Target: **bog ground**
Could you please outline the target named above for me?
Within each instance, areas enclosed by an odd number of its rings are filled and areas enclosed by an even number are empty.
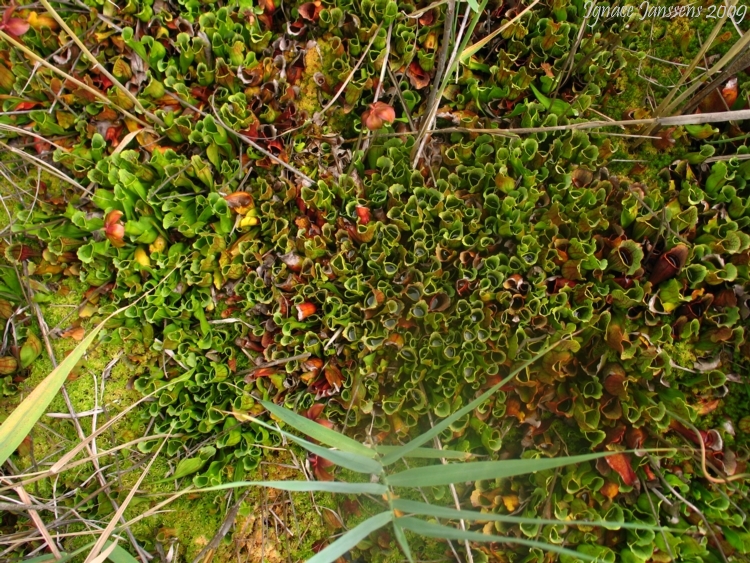
[[[40,0],[27,4],[4,2],[0,24],[0,316],[3,324],[0,363],[0,561],[128,562],[442,561],[519,563],[592,560],[610,563],[726,562],[750,560],[747,464],[750,453],[750,185],[750,7],[745,0],[603,4],[573,0],[496,1],[317,0],[313,2],[162,0]]]

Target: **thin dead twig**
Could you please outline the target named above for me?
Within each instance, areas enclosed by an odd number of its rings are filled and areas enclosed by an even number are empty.
[[[66,73],[50,63],[14,39],[4,32],[0,30],[0,38],[21,50],[28,57],[56,73],[77,86],[87,91],[95,96],[102,102],[145,127],[149,125],[133,114],[122,108],[110,100],[99,91]]]
[[[22,157],[22,158],[30,161],[36,165],[41,167],[51,174],[60,179],[79,189],[91,197],[94,197],[90,190],[86,188],[68,176],[46,162],[34,156],[0,141],[0,146],[9,151]]]
[[[390,52],[390,45],[393,23],[391,23],[388,28],[386,42],[386,47],[385,54],[382,66],[378,84],[374,96],[374,102],[377,102],[383,90],[383,84],[385,79],[385,75],[388,69]]]
[[[708,38],[703,44],[696,55],[678,81],[659,105],[654,112],[658,118],[668,114],[674,106],[673,99],[677,94],[679,89],[689,78],[692,73],[698,66],[706,53],[721,30],[729,14],[729,10],[726,10],[724,17],[720,18],[712,30]],[[647,136],[662,124],[658,122],[649,126],[644,132]],[[738,0],[732,0],[732,5],[736,4]],[[635,143],[636,147],[640,145],[641,141]]]
[[[199,563],[203,560],[216,549],[221,541],[231,528],[235,521],[240,508],[245,499],[250,493],[249,487],[230,509],[221,525],[211,540],[194,558],[192,563]]]
[[[62,556],[55,542],[52,538],[43,521],[35,508],[28,508],[28,512],[29,516],[40,533],[55,559],[61,559]],[[13,487],[19,498],[25,505],[33,506],[33,502],[22,485]],[[0,479],[0,482],[8,482],[4,479]]]
[[[736,110],[738,111],[708,113],[667,117],[660,117],[631,120],[613,121],[596,120],[555,126],[501,129],[497,128],[475,128],[453,127],[434,129],[430,133],[451,133],[456,132],[480,134],[490,134],[507,136],[575,130],[595,129],[615,126],[636,127],[644,125],[656,125],[660,126],[701,124],[708,123],[716,123],[732,121],[739,121],[750,119],[750,110]]]
[[[92,563],[99,555],[106,542],[114,531],[119,520],[123,519],[124,512],[139,488],[141,484],[149,472],[151,467],[169,438],[167,435],[162,441],[147,466],[141,474],[123,502],[119,507],[107,526],[99,537],[96,543],[87,557],[85,563]],[[126,531],[131,530],[127,526]]]
[[[334,96],[320,112],[321,115],[326,113],[333,105],[346,88],[356,72],[364,61],[364,60],[376,38],[378,37],[379,32],[382,27],[382,22],[376,29],[362,54],[342,85]]]
[[[219,115],[214,105],[212,96],[211,103],[211,107],[213,115],[221,127],[230,134],[236,137],[252,147],[262,154],[301,178],[310,185],[314,185],[315,181],[297,169],[285,162],[262,147],[250,138],[232,129],[225,124]],[[166,92],[166,95],[170,96],[181,104],[204,116],[210,115],[203,111],[176,95],[170,92]]]
[[[438,57],[438,62],[433,84],[426,106],[427,110],[423,117],[424,120],[421,125],[414,147],[414,153],[412,156],[412,166],[415,166],[420,157],[423,150],[425,141],[430,128],[432,127],[433,119],[440,101],[444,88],[442,82],[443,74],[447,60],[448,52],[450,45],[456,4],[455,0],[449,0],[445,17],[442,43]]]
[[[714,541],[725,563],[729,563],[727,557],[711,525],[705,516],[694,504],[690,502],[675,489],[666,479],[653,458],[648,452],[646,452],[652,467],[655,471],[664,485],[672,494],[700,517]]]
[[[165,126],[164,122],[155,115],[144,108],[138,98],[104,67],[88,49],[83,42],[70,28],[65,21],[51,5],[47,0],[39,0],[40,2],[52,17],[59,23],[62,28],[77,45],[89,60],[92,65],[94,70],[99,72],[108,78],[118,90],[119,90],[127,97],[142,114],[161,126]]]
[[[458,511],[462,510],[461,506],[455,486],[452,482],[449,486],[455,507]],[[468,563],[474,563],[469,540],[464,540]],[[442,451],[443,447],[442,444],[438,436],[435,436],[433,440],[436,448]],[[428,410],[428,415],[431,428],[435,426],[433,421],[432,413]],[[462,530],[466,531],[465,521],[460,518],[459,523]],[[427,396],[422,382],[419,383],[423,394]],[[440,460],[443,465],[447,465],[448,461],[444,458],[440,458]]]

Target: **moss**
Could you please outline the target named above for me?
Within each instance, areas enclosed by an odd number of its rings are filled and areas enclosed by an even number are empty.
[[[305,63],[305,67],[300,86],[300,92],[297,101],[297,108],[311,117],[321,109],[320,103],[318,97],[319,87],[315,80],[315,74],[322,72],[323,66],[321,54],[318,48],[312,47],[307,49],[304,59]]]
[[[250,562],[304,560],[313,555],[313,544],[330,536],[330,531],[317,511],[325,507],[334,509],[336,503],[330,494],[314,493],[314,500],[309,493],[289,493],[257,487],[250,489],[241,506],[233,529],[219,545],[214,555],[215,561],[228,561],[234,559],[238,549]],[[214,493],[186,494],[169,505],[166,510],[136,524],[132,529],[136,537],[151,545],[158,540],[167,549],[172,542],[178,542],[180,552],[190,561],[209,543],[224,520],[227,509],[235,503],[244,490],[237,489]],[[300,472],[291,468],[292,458],[288,452],[269,452],[264,456],[262,468],[245,477],[250,480],[283,480],[302,479]],[[162,500],[165,495],[175,493],[173,482],[169,481],[148,486],[149,494],[142,497],[140,503],[128,510],[127,517],[132,518]],[[165,477],[170,468],[164,456],[158,456],[151,471],[154,479]],[[279,521],[267,512],[273,510],[294,536],[276,530]]]
[[[247,497],[234,529],[219,546],[214,557],[215,562],[234,560],[236,546],[246,546],[249,561],[261,561],[261,543],[265,543],[266,561],[274,561],[267,554],[276,553],[279,561],[303,560],[312,556],[314,543],[328,537],[330,532],[316,510],[309,494],[294,494],[286,515],[297,514],[288,523],[300,531],[296,538],[287,538],[285,534],[274,535],[274,517],[267,516],[263,525],[258,517],[263,505],[274,499],[284,500],[277,491],[254,489]],[[154,541],[162,541],[167,551],[172,542],[179,542],[178,553],[190,561],[209,542],[224,520],[227,505],[237,499],[238,491],[184,495],[168,506],[165,512],[140,521],[132,527],[133,534],[147,549],[154,549]],[[132,388],[132,379],[145,370],[148,362],[132,353],[138,350],[131,346],[124,355],[121,344],[99,342],[92,346],[65,385],[72,404],[77,412],[89,411],[95,407],[94,374],[99,392],[102,385],[102,375],[113,358],[120,357],[104,381],[104,401],[98,405],[107,411],[98,415],[98,425],[130,406],[142,396]],[[71,419],[42,417],[44,425],[35,427],[30,440],[21,447],[14,460],[19,471],[30,471],[43,459],[56,459],[79,440]],[[77,503],[98,488],[97,480],[91,478],[95,470],[93,464],[88,463],[62,473],[57,480],[45,479],[33,484],[30,489],[40,500],[72,493],[61,505],[66,506]],[[163,499],[163,495],[174,493],[174,481],[152,484],[166,477],[175,464],[164,455],[156,458],[140,493],[134,497],[125,514],[126,519],[135,518]],[[64,279],[50,301],[42,306],[42,313],[49,327],[67,328],[78,316],[69,314],[83,301],[83,288],[76,279]],[[142,455],[134,456],[127,450],[122,450],[117,458],[104,458],[100,462],[108,467],[106,477],[112,485],[112,496],[122,502],[141,474],[140,468],[133,470],[135,461],[144,461]],[[145,435],[148,419],[145,407],[136,407],[111,430],[97,437],[96,444],[100,452]],[[16,395],[0,401],[0,420],[5,418],[31,390],[53,370],[52,363],[44,351],[30,368]],[[291,455],[284,452],[265,455],[263,476],[259,470],[245,479],[283,479],[300,478],[300,473],[281,465],[291,463]],[[84,516],[110,519],[114,510],[106,496],[100,495],[76,509]],[[93,540],[84,526],[72,525],[68,532],[76,534],[63,542],[64,551],[71,552],[86,545]],[[55,356],[60,360],[78,344],[70,338],[56,338],[51,341]],[[333,508],[337,505],[331,495],[315,494],[315,506]],[[61,393],[51,403],[48,412],[67,413],[67,407]],[[80,419],[84,434],[90,434],[93,417],[87,416]],[[82,323],[88,332],[94,327],[93,320]],[[255,541],[265,534],[265,542]],[[123,472],[118,478],[113,475],[116,471]]]
[[[677,341],[670,345],[665,345],[664,349],[672,360],[676,365],[689,368],[693,366],[696,360],[695,354],[689,342],[681,341]],[[686,372],[679,370],[675,370],[676,379],[679,380]]]

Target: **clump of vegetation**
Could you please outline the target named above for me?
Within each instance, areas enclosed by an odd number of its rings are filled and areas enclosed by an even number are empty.
[[[2,520],[7,534],[25,533],[2,553],[19,559],[46,548],[72,553],[87,546],[86,519],[113,521],[124,547],[145,562],[148,553],[181,549],[172,525],[146,524],[173,486],[177,510],[191,510],[190,489],[219,494],[211,522],[180,546],[192,556],[213,554],[257,493],[232,492],[241,482],[264,482],[281,460],[312,479],[309,490],[334,491],[334,463],[353,469],[336,451],[302,453],[269,424],[268,410],[283,407],[312,422],[303,429],[336,427],[372,454],[433,429],[430,439],[456,456],[539,460],[536,473],[477,476],[424,492],[426,501],[482,511],[485,525],[463,523],[446,548],[449,556],[484,561],[543,561],[551,544],[561,556],[629,562],[740,559],[748,554],[746,465],[750,414],[740,393],[749,360],[750,231],[748,133],[748,19],[735,3],[717,18],[644,17],[636,4],[612,17],[592,18],[588,1],[550,0],[525,3],[389,0],[294,2],[130,0],[125,6],[91,0],[69,3],[41,1],[27,6],[7,5],[0,25],[1,179],[8,213],[0,278],[0,315],[6,322],[0,361],[3,416],[24,430],[8,443],[3,488],[27,505],[16,483],[34,483],[38,499],[57,498],[55,475],[65,476],[63,505],[78,513],[66,536],[51,539],[62,524],[41,510]],[[329,529],[356,524],[375,509],[318,496],[325,524],[282,547],[276,530],[273,552],[299,560],[323,549]],[[392,557],[406,543],[363,526],[360,540],[343,544],[373,560]],[[29,394],[61,416],[48,425],[13,409]],[[551,520],[626,522],[636,527],[559,526]],[[559,458],[593,453],[592,459],[564,467]],[[494,537],[489,547],[470,543],[479,531]],[[259,530],[286,520],[274,511]],[[719,12],[718,4],[703,2],[702,13]],[[448,520],[468,519],[463,511],[440,516]]]

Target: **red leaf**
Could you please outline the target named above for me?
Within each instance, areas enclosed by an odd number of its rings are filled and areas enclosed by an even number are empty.
[[[317,308],[314,303],[308,302],[304,302],[304,303],[296,305],[297,311],[297,315],[299,322],[316,313]]]
[[[106,141],[114,146],[118,145],[118,139],[121,132],[121,127],[115,127],[111,126],[113,127],[109,127],[105,133],[105,141]]]
[[[296,84],[302,77],[304,70],[302,66],[298,65],[295,65],[287,68],[286,74],[287,72],[287,82],[292,86]]]
[[[234,210],[241,209],[249,207],[253,204],[253,200],[252,195],[244,191],[234,192],[224,197],[225,200],[230,208]]]
[[[332,462],[314,454],[309,454],[308,461],[317,479],[321,481],[333,481],[333,476],[327,469],[335,465]]]
[[[618,453],[604,457],[608,465],[619,474],[625,484],[631,486],[635,484],[637,480],[637,478],[631,466],[630,459],[627,454],[619,453]]]
[[[343,378],[342,374],[340,370],[336,365],[328,364],[325,368],[324,373],[326,379],[330,386],[338,390],[340,389],[343,383]]]
[[[42,104],[40,103],[42,102],[26,101],[25,102],[21,102],[15,107],[15,111],[23,111],[32,109],[37,106]]]
[[[119,221],[124,214],[118,210],[113,210],[105,217],[104,224],[105,237],[110,241],[112,245],[118,248],[123,247],[125,243],[124,240],[125,230],[124,225]]]
[[[52,145],[45,141],[38,139],[34,139],[34,147],[38,154],[41,154],[52,149]]]
[[[22,19],[18,18],[11,18],[2,24],[2,28],[11,35],[16,37],[20,36],[24,34],[28,31],[30,27],[29,23]]]
[[[625,383],[627,379],[624,373],[613,373],[608,375],[604,381],[603,385],[607,392],[619,398],[623,398],[627,396],[627,393]]]
[[[430,75],[421,67],[417,61],[412,61],[412,62],[407,69],[406,73],[412,85],[415,89],[421,89],[429,85],[430,81]]]
[[[312,405],[305,414],[306,418],[313,420],[317,420],[323,412],[325,405],[321,403],[317,403]]]
[[[658,140],[652,140],[653,146],[659,150],[667,150],[675,145],[675,140],[673,134],[676,128],[672,127],[673,128],[666,129],[659,132],[656,134],[661,138]]]
[[[666,280],[668,280],[678,274],[686,262],[689,252],[688,247],[682,244],[679,244],[668,251],[660,255],[652,271],[649,281],[655,286]]]
[[[606,434],[606,444],[621,443],[626,431],[626,427],[622,424],[619,424],[613,428],[609,429]]]
[[[429,10],[423,14],[418,20],[421,25],[426,26],[432,25],[435,18],[435,14],[433,10]]]
[[[722,89],[722,96],[726,102],[727,106],[731,109],[737,99],[738,95],[738,80],[735,76],[734,78],[730,79]]]
[[[360,224],[366,225],[371,221],[371,216],[369,208],[362,206],[356,206],[356,211]]]
[[[644,469],[647,476],[647,481],[652,481],[656,480],[656,476],[648,465],[644,465]]]
[[[724,112],[732,108],[738,97],[738,82],[736,77],[731,79],[721,87],[713,90],[699,103],[699,111],[703,113],[720,112]]]
[[[298,9],[299,15],[304,19],[310,21],[317,21],[319,15],[322,10],[322,5],[320,1],[313,2],[308,2],[301,5]]]
[[[370,105],[368,109],[362,114],[362,120],[366,127],[371,130],[377,130],[382,128],[387,123],[393,123],[396,117],[394,108],[383,102],[378,101]]]
[[[278,370],[272,367],[263,367],[265,368],[260,368],[254,371],[253,374],[256,377],[267,377],[277,374]]]
[[[632,428],[627,431],[626,440],[627,444],[630,449],[637,449],[641,447],[645,441],[646,437],[645,431],[641,428]]]

